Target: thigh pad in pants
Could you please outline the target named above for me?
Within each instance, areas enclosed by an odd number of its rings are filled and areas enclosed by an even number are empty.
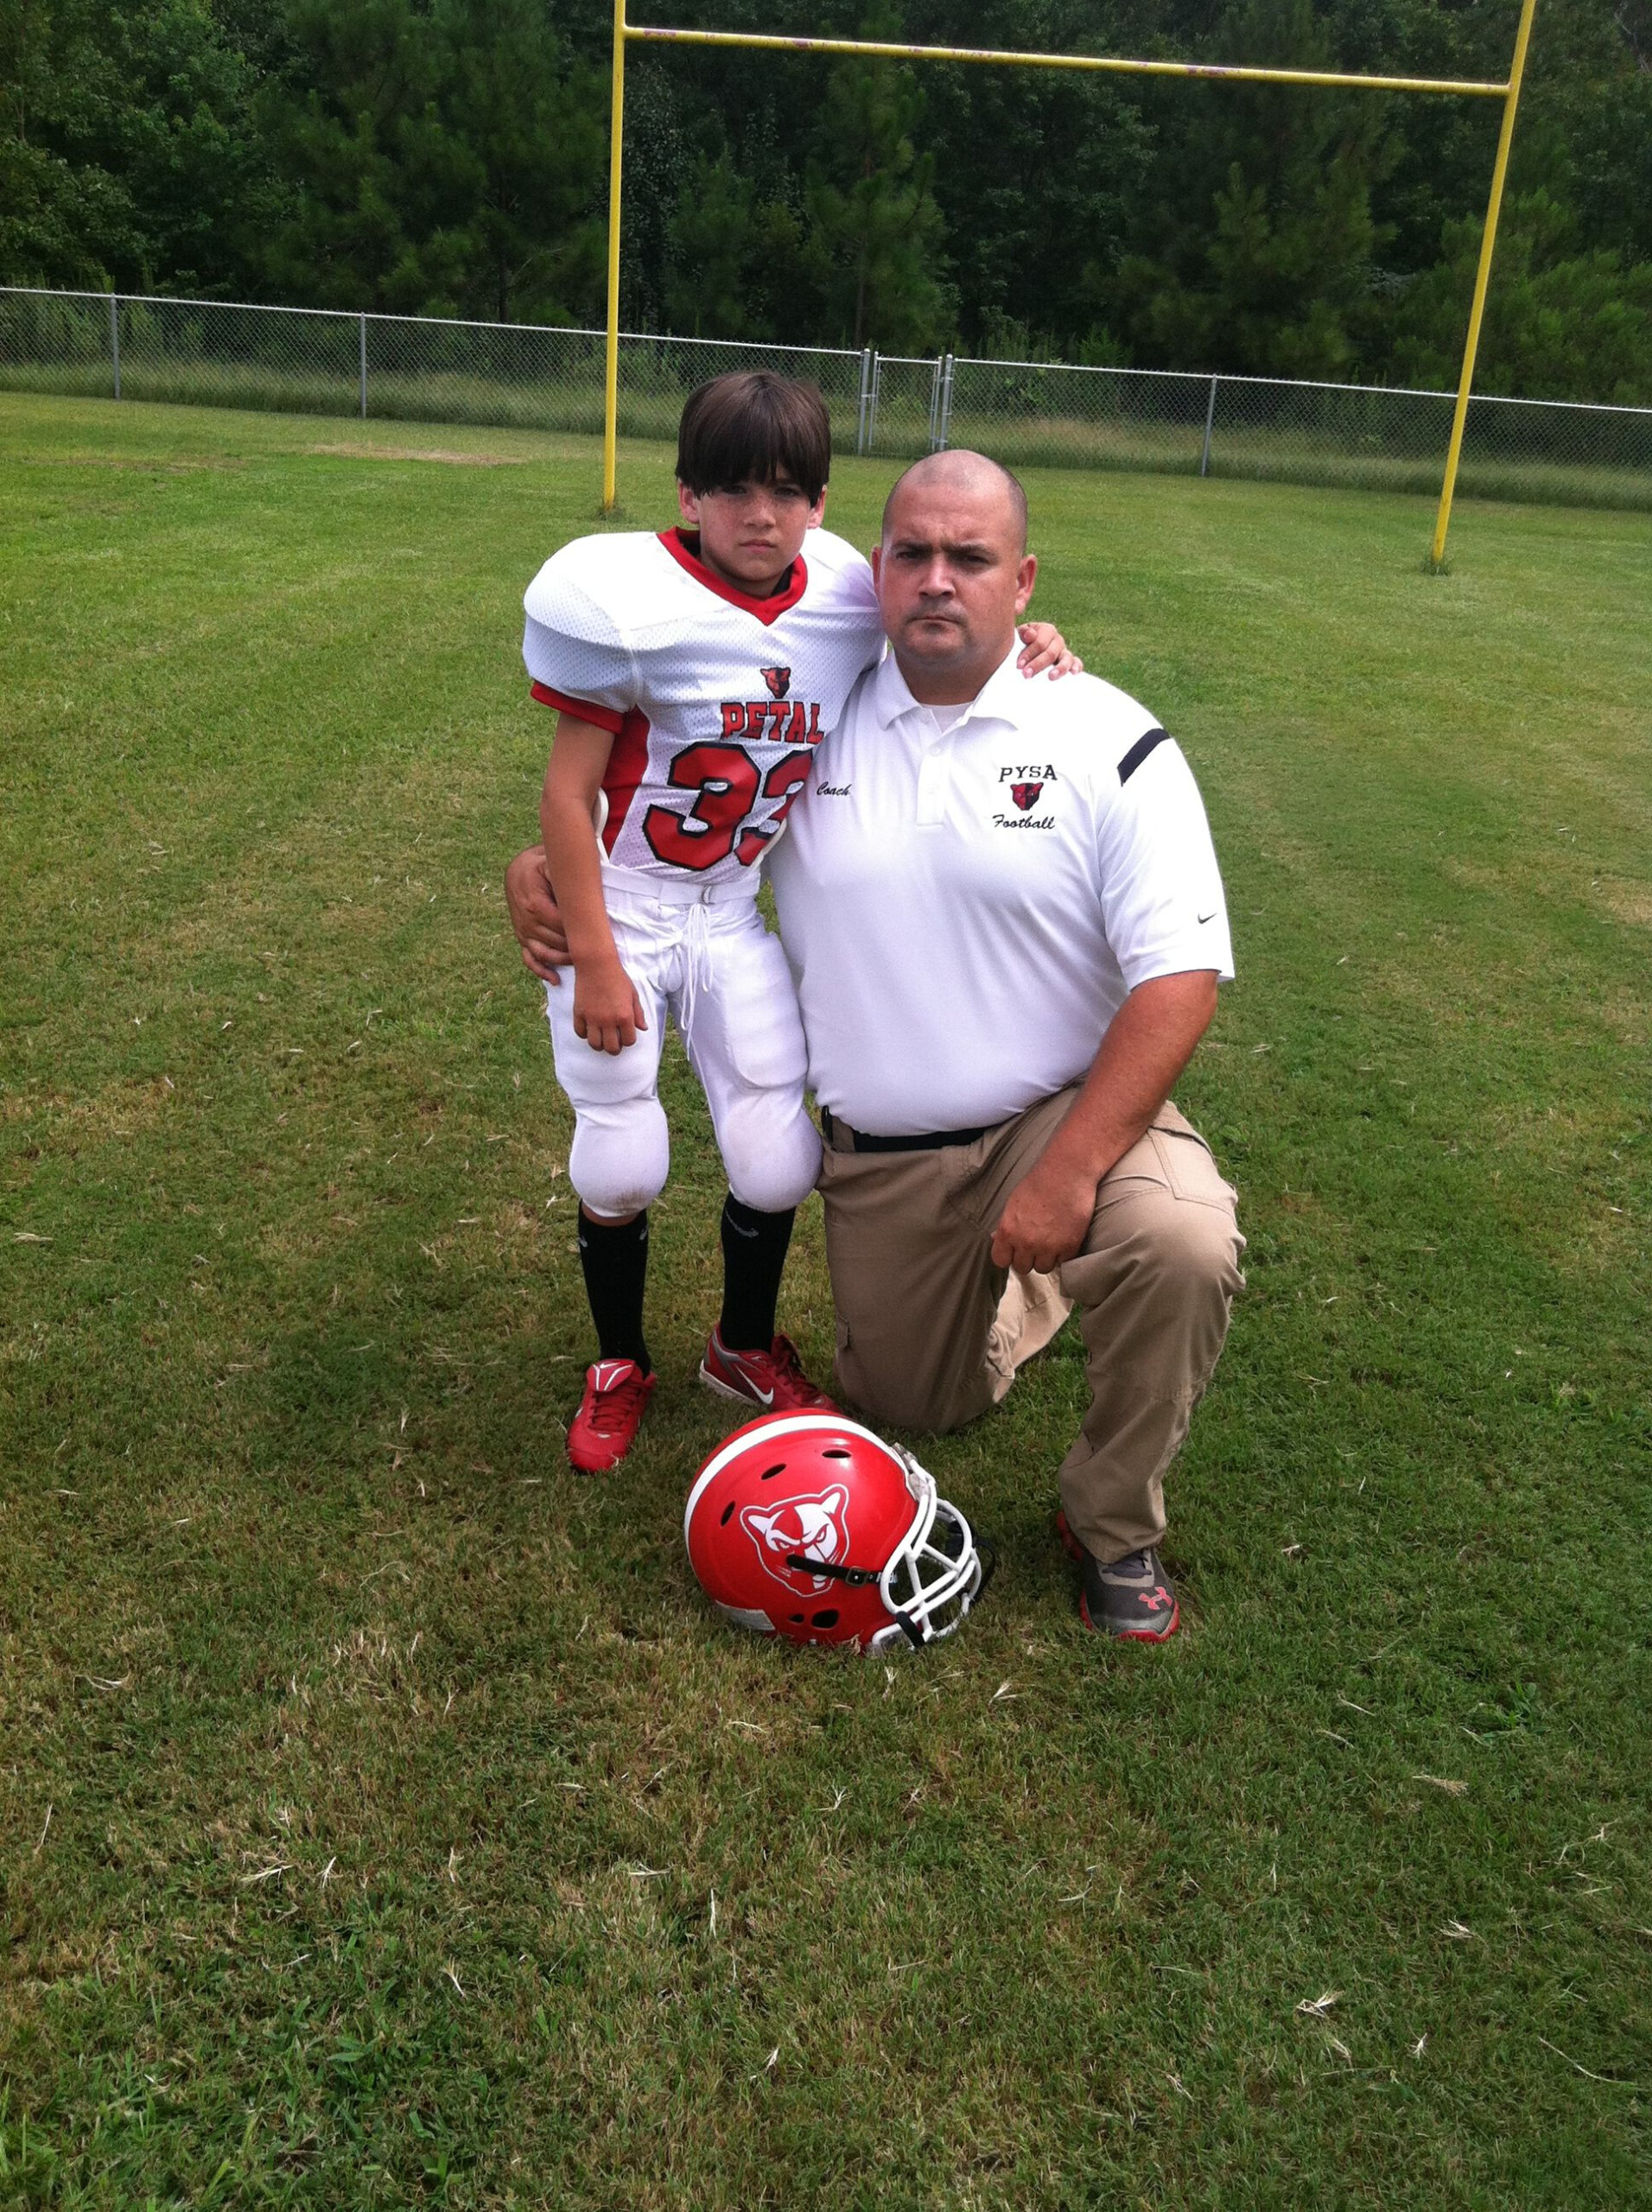
[[[690,1063],[705,1093],[731,1188],[739,1199],[759,1211],[781,1211],[799,1204],[813,1186],[819,1164],[819,1140],[803,1105],[807,1053],[791,977],[779,941],[766,930],[754,906],[711,911],[704,976],[678,997],[675,1007]]]
[[[657,1093],[665,1003],[644,958],[633,948],[621,945],[621,958],[642,1001],[649,1027],[617,1055],[594,1050],[574,1031],[572,974],[545,991],[557,1080],[575,1111],[575,1127],[568,1173],[575,1190],[592,1213],[616,1219],[639,1211],[660,1194],[669,1169],[669,1140],[665,1119]]]

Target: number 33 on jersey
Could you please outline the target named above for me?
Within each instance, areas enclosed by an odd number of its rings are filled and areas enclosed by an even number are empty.
[[[855,680],[880,652],[881,631],[869,567],[842,538],[813,530],[778,594],[758,601],[718,578],[701,562],[695,534],[675,531],[589,537],[566,545],[548,561],[526,591],[524,653],[535,698],[614,734],[605,779],[600,841],[608,864],[636,874],[689,873],[707,883],[755,874],[808,779],[814,750],[836,724]]]

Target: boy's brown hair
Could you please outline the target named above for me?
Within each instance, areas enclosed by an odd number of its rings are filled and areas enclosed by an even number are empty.
[[[689,396],[680,420],[677,478],[696,496],[743,483],[772,483],[783,473],[816,504],[827,486],[830,458],[830,424],[824,402],[816,385],[759,371],[727,373],[700,386]]]

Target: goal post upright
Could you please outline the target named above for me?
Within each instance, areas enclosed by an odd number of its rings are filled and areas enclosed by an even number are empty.
[[[632,41],[694,47],[735,47],[783,53],[808,53],[1180,79],[1188,80],[1499,99],[1503,105],[1502,124],[1431,560],[1437,569],[1443,559],[1482,316],[1495,249],[1496,226],[1535,2],[1523,0],[1509,78],[1497,82],[1230,66],[1184,61],[951,48],[899,42],[634,25],[626,19],[626,0],[614,0],[608,241],[608,283],[605,385],[603,511],[612,512],[616,502],[620,268],[625,48]]]
[[[1429,567],[1438,572],[1443,566],[1480,333],[1493,260],[1507,168],[1534,11],[1535,0],[1522,0],[1514,54],[1508,81],[1451,432],[1435,529],[1429,555]]]
[[[626,0],[614,0],[612,70],[611,130],[607,258],[607,292],[605,370],[603,477],[602,506],[605,512],[613,512],[617,498],[617,409],[625,69],[625,54],[628,31],[626,17]]]

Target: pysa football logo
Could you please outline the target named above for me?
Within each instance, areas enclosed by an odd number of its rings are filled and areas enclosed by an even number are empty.
[[[792,671],[789,666],[763,668],[760,672],[771,694],[777,699],[785,699],[789,692]]]
[[[771,1508],[747,1507],[740,1512],[740,1524],[753,1542],[765,1570],[792,1590],[822,1591],[828,1586],[830,1577],[810,1573],[806,1567],[791,1565],[793,1560],[835,1565],[842,1560],[848,1549],[847,1487],[836,1484],[819,1495],[781,1500]]]
[[[1045,786],[1042,781],[1023,781],[1011,784],[1011,794],[1013,803],[1020,812],[1026,813],[1036,804]]]

